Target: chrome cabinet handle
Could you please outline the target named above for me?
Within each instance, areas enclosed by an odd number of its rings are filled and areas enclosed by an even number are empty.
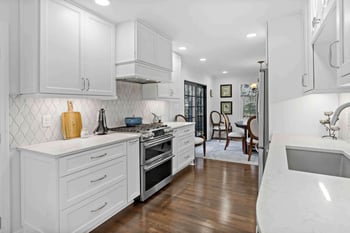
[[[106,201],[102,206],[96,209],[90,211],[93,213],[98,211],[102,209],[107,206],[108,203]]]
[[[89,158],[91,159],[96,159],[101,158],[107,156],[107,153],[105,153],[104,154],[97,156],[93,156]]]
[[[88,86],[86,90],[87,91],[91,90],[90,89],[90,81],[87,77],[86,81],[87,79]]]
[[[191,129],[187,129],[183,131],[186,133],[191,131],[189,130]]]
[[[307,75],[305,72],[302,76],[302,78],[301,82],[303,87],[306,87],[309,86],[305,84],[305,78]]]
[[[341,68],[340,67],[336,65],[335,66],[332,62],[333,58],[333,54],[332,50],[333,46],[334,45],[340,42],[339,40],[332,42],[329,46],[329,63],[330,67],[337,69]]]
[[[90,183],[94,183],[102,180],[108,177],[107,176],[106,173],[103,177],[93,180],[90,181]]]
[[[82,78],[82,86],[81,91],[85,90],[85,78],[82,77],[81,80]]]
[[[313,16],[312,25],[313,29],[315,26],[321,22],[321,19],[314,17]]]

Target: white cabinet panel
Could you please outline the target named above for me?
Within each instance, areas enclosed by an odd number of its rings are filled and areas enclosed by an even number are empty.
[[[155,47],[156,45],[155,52],[155,58],[159,66],[169,70],[171,71],[172,69],[172,45],[167,38],[165,38],[159,35],[158,34],[155,38]]]
[[[173,153],[175,157],[173,159],[173,166],[172,170],[173,174],[175,174],[187,166],[193,161],[194,157],[194,125],[187,125],[182,127],[176,128],[173,131],[174,138],[173,141]]]
[[[85,29],[84,32],[84,46],[83,55],[84,77],[87,81],[86,94],[93,95],[112,95],[115,88],[114,74],[115,44],[114,25],[101,19],[87,13],[84,22]]]
[[[128,186],[128,190],[127,195],[128,203],[132,202],[134,199],[140,195],[140,151],[139,140],[137,139],[135,140],[129,141],[127,145],[127,166]]]
[[[347,0],[339,0],[339,4],[340,10],[339,14],[340,18],[340,45],[341,51],[340,62],[339,83],[342,85],[347,84],[345,85],[349,85],[350,81],[350,2]]]
[[[83,13],[80,9],[69,4],[63,1],[51,0],[42,1],[41,10],[41,34],[40,73],[41,80],[40,85],[40,92],[47,93],[63,93],[72,94],[81,93],[82,84],[81,79],[81,65],[80,61],[81,53],[81,39],[82,34],[81,23]]]
[[[137,37],[136,42],[137,42],[136,53],[136,58],[141,61],[152,64],[156,64],[155,55],[155,33],[153,32],[145,26],[137,22],[136,27],[137,27],[136,32]]]

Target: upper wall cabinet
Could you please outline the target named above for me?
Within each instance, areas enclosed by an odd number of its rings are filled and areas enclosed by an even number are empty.
[[[149,80],[159,82],[167,82],[171,81],[172,63],[172,41],[157,33],[147,26],[137,21],[132,21],[123,23],[117,25],[116,34],[116,66],[117,79],[139,78],[141,80]]]
[[[350,83],[350,1],[348,0],[338,0],[339,8],[338,14],[339,16],[339,26],[340,36],[339,40],[340,44],[340,50],[339,54],[340,54],[339,58],[340,62],[339,63],[340,67],[339,72],[339,78],[338,80],[340,85],[349,85]]]
[[[315,34],[320,28],[320,27],[328,14],[331,7],[330,6],[335,3],[336,0],[309,0],[309,8],[311,19],[311,29],[313,34]]]
[[[51,94],[71,94],[105,96],[110,96],[115,95],[115,70],[114,66],[115,54],[115,29],[113,24],[99,18],[77,7],[62,0],[32,0],[34,1],[20,0],[20,55],[20,89],[22,94],[40,93]]]
[[[142,86],[143,94],[143,99],[149,99],[153,100],[157,99],[166,100],[180,100],[179,89],[183,87],[183,83],[180,83],[181,71],[182,64],[180,55],[174,53],[172,54],[173,58],[173,71],[171,77],[171,83],[157,83],[145,84]]]

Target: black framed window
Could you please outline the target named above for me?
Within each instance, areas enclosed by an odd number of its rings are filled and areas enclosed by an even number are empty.
[[[206,135],[207,128],[206,127],[207,124],[206,119],[207,119],[206,115],[207,105],[206,101],[207,97],[207,89],[205,85],[200,84],[188,81],[184,81],[184,112],[185,116],[188,121],[195,122],[195,135],[197,136]]]

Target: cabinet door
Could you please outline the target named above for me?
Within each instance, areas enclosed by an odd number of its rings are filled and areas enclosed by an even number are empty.
[[[81,43],[82,31],[81,27],[82,15],[82,11],[78,8],[71,5],[63,1],[53,0],[43,0],[41,3],[41,27],[40,37],[41,41],[40,50],[40,92],[45,93],[76,94],[81,94],[84,85],[81,79],[81,64],[80,60],[81,54]]]
[[[156,62],[158,66],[167,70],[172,71],[172,46],[171,41],[161,36],[157,35],[155,38],[155,52]]]
[[[115,36],[114,25],[90,14],[85,14],[84,20],[83,61],[84,77],[86,80],[86,89],[85,94],[92,95],[112,95],[115,88],[115,81],[113,81],[114,76],[115,46]]]
[[[136,25],[136,60],[137,60],[150,64],[154,65],[156,64],[155,57],[155,36],[154,32],[145,26],[137,22]]]
[[[340,6],[340,25],[341,25],[340,29],[341,53],[341,61],[340,78],[345,78],[347,79],[346,83],[349,83],[350,83],[350,1],[348,0],[339,0]]]
[[[127,169],[128,189],[127,193],[128,203],[140,195],[140,159],[139,140],[137,139],[128,142],[127,147]]]

